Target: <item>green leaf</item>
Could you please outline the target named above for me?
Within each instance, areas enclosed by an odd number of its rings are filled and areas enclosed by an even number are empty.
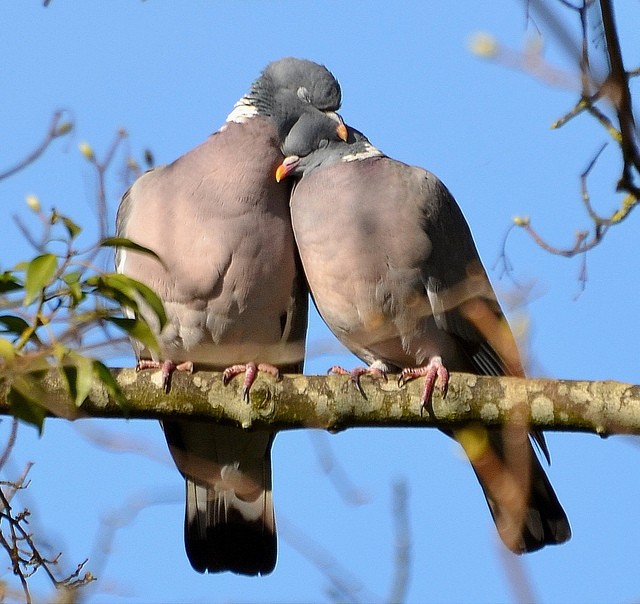
[[[41,346],[42,343],[35,331],[41,323],[39,321],[35,328],[19,316],[9,315],[2,315],[0,318],[0,333],[13,334],[16,336],[16,340],[20,339],[22,346],[25,342],[30,341]]]
[[[68,271],[62,275],[62,279],[65,283],[70,284],[79,282],[82,275],[82,271]]]
[[[45,408],[38,403],[38,398],[37,393],[39,389],[33,380],[26,376],[22,376],[13,381],[7,397],[11,412],[15,417],[35,426],[41,435],[43,428],[44,422],[47,412]]]
[[[80,233],[82,229],[72,220],[66,216],[57,212],[54,208],[51,215],[51,223],[54,224],[61,221],[67,229],[68,232],[71,239],[73,239]]]
[[[69,293],[71,297],[73,302],[72,306],[75,307],[87,297],[83,291],[80,284],[76,282],[76,283],[69,284]]]
[[[62,275],[62,279],[68,286],[69,290],[69,294],[72,300],[72,307],[75,307],[86,298],[86,294],[82,289],[82,285],[80,281],[82,274],[80,271],[72,271]]]
[[[95,377],[101,382],[120,407],[124,408],[128,408],[128,402],[123,393],[118,383],[113,376],[108,368],[102,363],[94,359],[93,364],[93,369]]]
[[[76,223],[69,218],[65,216],[60,217],[67,230],[72,240],[79,235],[82,230]]]
[[[94,376],[93,363],[93,359],[82,356],[80,356],[77,361],[76,365],[77,369],[76,392],[75,402],[77,407],[80,407],[89,395],[93,385]]]
[[[96,288],[97,292],[106,297],[114,300],[138,313],[139,309],[139,302],[141,298],[154,313],[158,320],[160,329],[162,329],[166,323],[167,319],[163,303],[153,290],[141,282],[118,273],[111,273],[92,277],[87,280],[87,284]]]
[[[49,284],[54,276],[57,269],[57,259],[55,255],[51,254],[45,254],[37,257],[30,261],[26,269],[24,306],[27,306],[35,300],[43,289]]]
[[[138,310],[138,303],[136,291],[130,284],[119,279],[114,279],[114,274],[107,274],[103,275],[95,275],[88,278],[85,282],[87,286],[94,288],[94,293],[97,293],[137,312]]]
[[[71,396],[74,400],[77,407],[80,407],[88,396],[92,388],[94,375],[93,364],[93,359],[81,355],[72,351],[70,351],[62,360],[60,368],[66,380]]]
[[[154,312],[158,320],[160,330],[162,330],[166,324],[167,318],[163,302],[151,288],[140,282],[130,279],[132,285],[142,297],[145,302]]]
[[[131,309],[134,314],[138,314],[139,310],[137,300],[128,296],[119,290],[108,286],[104,282],[99,282],[93,285],[94,289],[89,293],[95,296],[101,296],[112,302],[115,302],[123,308]],[[86,285],[92,285],[88,280]],[[112,310],[107,314],[112,315]]]
[[[161,259],[157,253],[150,249],[136,243],[127,238],[121,237],[107,237],[99,243],[99,247],[109,247],[124,248],[152,256],[160,262],[164,266]]]
[[[2,315],[0,318],[0,333],[11,333],[19,336],[31,326],[21,317],[12,315]]]
[[[150,327],[143,319],[137,318],[106,317],[106,320],[114,324],[128,334],[132,338],[138,341],[150,350],[157,351],[159,347],[157,340]]]
[[[0,359],[2,359],[6,362],[10,362],[14,360],[16,352],[12,343],[4,338],[0,338]]]
[[[22,283],[9,271],[4,271],[0,276],[0,294],[1,294],[20,289],[23,287]]]

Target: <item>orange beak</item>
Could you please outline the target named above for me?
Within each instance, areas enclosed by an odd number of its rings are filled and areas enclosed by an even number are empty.
[[[342,123],[340,123],[337,128],[337,134],[340,139],[345,142],[347,142],[348,136],[348,131],[346,126]]]
[[[282,164],[280,164],[277,169],[275,175],[275,179],[278,183],[285,178],[286,178],[287,172],[287,171],[286,167]]]
[[[279,182],[288,176],[289,173],[295,168],[299,161],[299,157],[294,155],[285,158],[281,164],[277,167],[275,175],[276,182]]]

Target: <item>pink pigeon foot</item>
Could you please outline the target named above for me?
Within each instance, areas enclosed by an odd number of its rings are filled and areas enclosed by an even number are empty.
[[[332,367],[328,370],[327,374],[345,375],[350,376],[350,380],[357,388],[362,396],[366,398],[365,393],[361,385],[360,380],[363,375],[368,375],[375,379],[381,379],[387,382],[387,374],[383,369],[373,366],[366,367],[362,366],[356,367],[349,371],[338,365]]]
[[[421,409],[425,408],[432,395],[436,380],[439,380],[440,389],[443,397],[446,396],[449,380],[449,373],[442,361],[441,357],[435,355],[426,366],[411,368],[406,368],[402,371],[398,380],[399,386],[403,386],[410,381],[424,375],[425,381],[421,398]]]
[[[258,364],[250,362],[245,364],[236,364],[225,369],[223,373],[223,384],[227,385],[231,379],[241,373],[245,374],[242,392],[242,398],[245,402],[249,402],[249,393],[259,371],[271,374],[276,380],[280,380],[280,372],[278,368],[270,364],[262,363]]]
[[[136,365],[136,371],[147,369],[161,369],[163,389],[165,393],[169,393],[172,374],[176,371],[185,371],[191,373],[193,372],[193,363],[190,361],[183,362],[178,364],[170,360],[166,360],[162,362],[147,360],[139,360]]]

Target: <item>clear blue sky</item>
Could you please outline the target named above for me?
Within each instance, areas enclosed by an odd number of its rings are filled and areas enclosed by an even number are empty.
[[[326,63],[343,84],[343,116],[390,156],[430,169],[444,180],[464,210],[489,273],[506,304],[514,288],[492,268],[513,215],[528,215],[550,241],[567,246],[588,222],[579,199],[579,175],[606,138],[604,132],[583,118],[554,133],[548,125],[571,107],[576,95],[546,87],[523,74],[481,60],[467,51],[469,35],[486,30],[506,44],[519,47],[526,36],[524,7],[518,2],[383,1],[193,2],[94,0],[72,3],[56,0],[45,10],[37,0],[4,5],[0,28],[2,111],[0,118],[0,170],[24,155],[39,141],[54,109],[71,110],[77,126],[73,139],[58,140],[38,163],[0,185],[0,197],[5,219],[0,251],[3,269],[30,253],[9,215],[27,216],[24,195],[36,193],[45,207],[55,206],[86,225],[93,224],[94,175],[76,145],[87,140],[101,156],[120,126],[130,131],[129,148],[138,156],[149,146],[159,163],[170,162],[220,126],[233,104],[268,62],[289,54]],[[279,435],[274,448],[274,492],[280,537],[279,563],[272,576],[250,579],[227,575],[202,576],[192,571],[182,550],[183,482],[172,465],[157,422],[90,421],[75,425],[49,421],[40,440],[31,428],[23,428],[7,479],[16,478],[27,461],[34,461],[31,486],[18,500],[32,509],[34,532],[64,551],[64,569],[89,556],[88,568],[101,578],[86,598],[91,602],[323,602],[331,600],[328,577],[296,549],[302,539],[310,541],[303,549],[329,556],[336,569],[343,568],[361,601],[384,601],[390,591],[393,568],[392,483],[398,478],[408,480],[411,538],[409,602],[515,602],[487,507],[471,470],[454,443],[433,430],[351,430],[336,436],[298,432]],[[532,375],[638,382],[637,216],[633,216],[588,257],[588,288],[577,300],[579,261],[549,257],[519,232],[510,237],[509,254],[519,281],[533,285],[534,298],[511,317],[515,325],[526,321]],[[547,435],[553,461],[549,475],[570,517],[574,535],[570,543],[520,559],[539,602],[628,602],[640,599],[637,569],[640,553],[638,446],[634,439],[557,433]],[[307,373],[324,373],[331,364],[355,365],[315,315],[309,328]],[[361,506],[346,505],[320,467],[316,453],[317,442],[329,445],[352,482],[369,497]],[[605,213],[616,207],[613,185],[618,165],[611,147],[592,175],[595,205]],[[638,3],[617,2],[628,67],[639,64]],[[114,170],[107,183],[112,222],[123,186]],[[107,552],[99,550],[103,522],[122,522]],[[549,41],[547,57],[569,70],[573,64]],[[109,451],[95,443],[100,439],[139,453]],[[33,580],[40,596],[50,593],[47,582]],[[109,362],[134,363],[131,357]]]

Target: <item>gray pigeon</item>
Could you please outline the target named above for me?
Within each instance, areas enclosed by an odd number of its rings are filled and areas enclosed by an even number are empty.
[[[386,157],[357,131],[350,129],[348,143],[336,142],[334,134],[320,120],[309,119],[284,151],[288,156],[277,170],[278,181],[291,174],[296,181],[290,204],[294,234],[312,296],[323,319],[342,343],[369,366],[348,372],[336,367],[338,373],[350,373],[357,385],[362,374],[386,378],[386,373],[400,371],[401,383],[425,375],[422,403],[427,407],[436,381],[446,393],[448,370],[487,375],[524,375],[516,344],[480,260],[467,223],[453,196],[434,174]],[[446,432],[463,444],[482,487],[503,543],[517,554],[568,541],[571,532],[568,520],[530,443],[526,427],[505,431],[474,427]],[[535,440],[549,460],[542,433],[532,433]]]
[[[141,176],[123,197],[117,216],[117,234],[156,252],[163,262],[121,247],[116,254],[117,270],[150,286],[164,302],[169,321],[159,336],[161,355],[158,359],[134,341],[139,369],[161,367],[166,388],[174,371],[197,368],[224,371],[225,382],[245,371],[244,395],[246,399],[257,370],[297,372],[302,371],[307,311],[307,291],[298,264],[289,213],[290,185],[274,182],[275,169],[282,160],[281,146],[300,116],[314,112],[332,124],[334,133],[344,128],[334,112],[342,100],[339,84],[326,68],[310,61],[288,58],[270,64],[236,105],[223,126],[202,144],[166,166],[156,168]],[[162,424],[173,459],[186,480],[185,547],[192,566],[199,572],[231,571],[249,575],[271,573],[276,563],[276,538],[273,508],[270,451],[275,434],[264,431],[248,432],[238,428],[202,422],[167,421]]]

